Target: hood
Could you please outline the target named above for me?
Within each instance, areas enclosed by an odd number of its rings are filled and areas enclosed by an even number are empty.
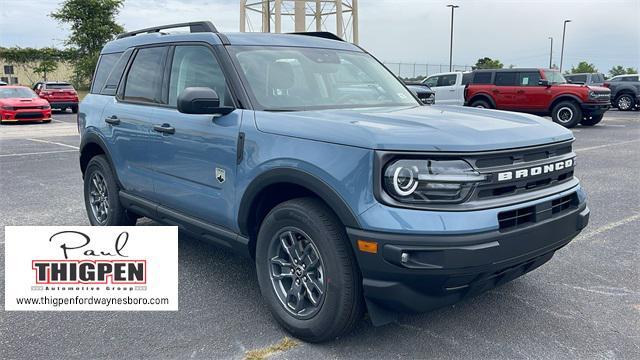
[[[531,146],[568,140],[574,138],[572,132],[548,120],[532,115],[502,111],[455,106],[426,106],[395,108],[380,108],[287,112],[256,112],[256,124],[259,130],[268,133],[373,149],[417,151],[486,151]]]
[[[18,107],[25,106],[44,106],[50,104],[46,100],[39,98],[4,98],[0,100],[1,105]]]
[[[603,92],[609,91],[609,89],[605,87],[592,84],[587,85],[583,84],[572,84],[567,83],[563,84],[554,84],[553,86],[569,88],[586,88],[590,90],[597,91],[605,91]]]

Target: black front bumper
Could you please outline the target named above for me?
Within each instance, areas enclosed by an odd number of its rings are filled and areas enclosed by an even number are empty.
[[[608,102],[606,103],[583,103],[582,102],[581,107],[583,114],[587,115],[599,115],[604,113],[611,108],[611,104]]]
[[[356,252],[363,278],[363,289],[370,313],[401,312],[421,312],[452,304],[466,297],[474,295],[508,282],[536,268],[551,259],[555,251],[569,243],[588,224],[589,210],[585,202],[572,210],[527,226],[508,231],[494,231],[465,235],[422,235],[394,234],[346,229]],[[378,254],[357,251],[357,240],[367,240],[378,242]],[[385,315],[371,315],[373,323],[383,324]]]

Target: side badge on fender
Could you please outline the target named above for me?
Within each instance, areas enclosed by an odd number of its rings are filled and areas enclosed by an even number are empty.
[[[215,175],[218,182],[222,184],[223,183],[225,182],[226,175],[224,169],[218,168],[216,167],[215,171]]]

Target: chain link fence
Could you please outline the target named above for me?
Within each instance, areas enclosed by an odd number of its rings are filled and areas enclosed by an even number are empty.
[[[389,69],[399,77],[403,79],[419,81],[432,74],[444,72],[449,72],[449,64],[431,64],[409,63],[387,62],[383,62]],[[472,65],[453,65],[453,71],[472,71]]]

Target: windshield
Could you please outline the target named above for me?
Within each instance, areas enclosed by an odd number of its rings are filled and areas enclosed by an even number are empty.
[[[564,77],[563,77],[559,71],[547,70],[543,70],[546,80],[553,84],[563,84],[567,82]]]
[[[368,54],[350,51],[327,49],[288,47],[236,46],[229,48],[242,73],[245,85],[249,90],[253,101],[258,103],[263,110],[272,111],[303,110],[389,106],[416,106],[420,105],[410,92],[402,85],[398,79]]]
[[[39,97],[30,89],[26,88],[8,88],[4,87],[0,89],[0,98],[4,99],[11,98],[35,98]]]

